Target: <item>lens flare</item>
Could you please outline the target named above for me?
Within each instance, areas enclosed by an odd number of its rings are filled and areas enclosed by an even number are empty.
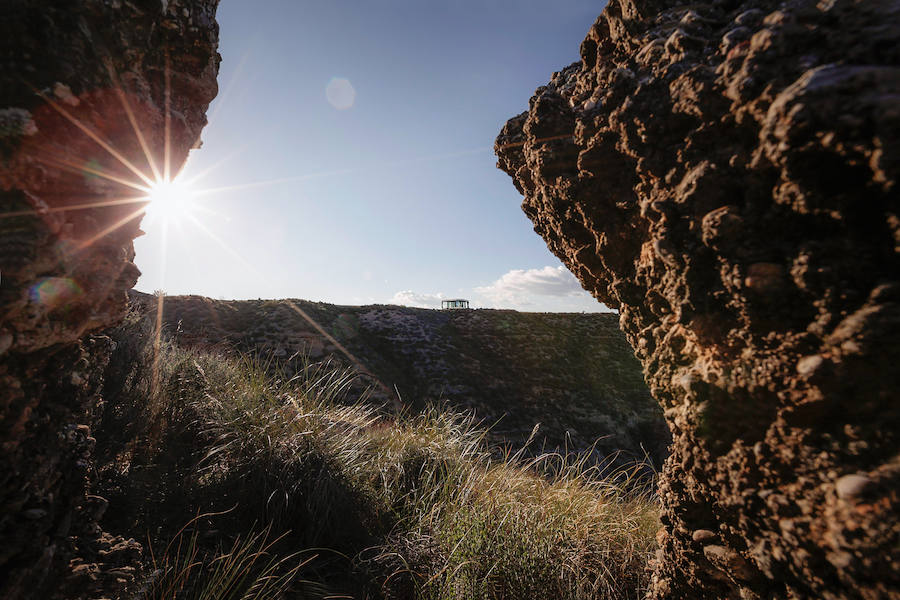
[[[61,277],[43,277],[30,287],[29,293],[30,299],[33,303],[42,305],[50,309],[54,309],[58,307],[63,306],[77,299],[83,293],[80,287],[73,279]]]
[[[332,78],[326,86],[326,97],[329,103],[337,110],[346,110],[351,108],[355,102],[356,92],[350,81],[344,78]]]
[[[148,217],[155,219],[170,220],[176,220],[191,213],[195,194],[191,188],[177,179],[171,180],[162,179],[153,183],[150,187],[146,197],[151,201],[147,208]]]

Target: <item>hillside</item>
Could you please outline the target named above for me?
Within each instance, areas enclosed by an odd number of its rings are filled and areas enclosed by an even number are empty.
[[[166,333],[156,339],[154,314],[129,314],[121,325],[106,332],[114,348],[103,377],[102,395],[108,404],[94,423],[93,478],[86,504],[107,531],[119,533],[114,550],[89,545],[74,564],[67,597],[222,600],[271,600],[337,598],[376,600],[523,598],[546,600],[630,599],[640,597],[650,584],[647,563],[657,546],[658,508],[653,489],[639,468],[599,469],[575,456],[509,454],[499,455],[470,417],[442,408],[392,415],[359,398],[350,388],[354,370],[336,368],[330,362],[306,363],[289,378],[274,364],[221,346],[206,348],[175,344]]]
[[[467,310],[443,311],[382,305],[342,306],[299,300],[220,301],[198,296],[165,296],[163,320],[165,330],[180,346],[205,348],[224,345],[266,357],[275,357],[289,368],[297,362],[288,360],[298,351],[316,362],[329,358],[348,367],[352,361],[334,342],[343,347],[357,361],[356,370],[371,373],[379,382],[373,386],[375,399],[401,405],[416,412],[433,402],[460,410],[475,410],[476,418],[492,428],[493,441],[509,441],[515,448],[528,438],[537,422],[541,425],[531,450],[566,448],[582,451],[597,442],[596,453],[600,459],[619,451],[624,459],[642,458],[646,452],[658,467],[665,455],[668,434],[658,405],[652,400],[642,378],[641,368],[618,328],[617,315],[529,313],[501,310]],[[142,311],[155,311],[155,297],[133,292],[132,304]],[[318,331],[303,314],[320,326],[332,339]]]

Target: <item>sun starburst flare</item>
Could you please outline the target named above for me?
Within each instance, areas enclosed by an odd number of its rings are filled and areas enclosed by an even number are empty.
[[[177,177],[171,180],[161,179],[152,183],[149,187],[146,198],[150,201],[146,208],[147,217],[151,222],[159,220],[166,221],[176,221],[190,215],[196,207],[195,203],[196,193],[188,184]]]
[[[86,210],[121,209],[123,205],[134,204],[134,210],[119,211],[106,219],[98,229],[79,239],[72,246],[76,252],[84,252],[106,237],[146,216],[148,225],[159,231],[160,242],[158,262],[162,265],[161,282],[165,286],[165,268],[168,258],[170,228],[193,244],[203,237],[211,240],[246,269],[261,276],[260,272],[225,239],[215,233],[203,216],[224,216],[203,201],[226,192],[285,185],[318,178],[337,177],[366,171],[405,167],[414,163],[443,160],[490,151],[490,146],[456,152],[431,154],[393,161],[379,161],[370,165],[313,172],[229,185],[201,186],[200,181],[246,150],[245,146],[236,147],[229,155],[202,170],[189,174],[185,164],[173,164],[171,103],[172,97],[170,64],[167,56],[165,65],[161,143],[142,129],[143,121],[109,59],[107,67],[114,94],[137,143],[138,155],[118,146],[89,120],[83,121],[74,109],[79,104],[52,98],[50,92],[32,87],[33,91],[46,102],[49,109],[71,125],[100,152],[108,156],[106,167],[96,161],[77,160],[47,147],[32,156],[39,163],[62,172],[121,186],[123,192],[118,196],[100,194],[57,206],[46,206],[0,212],[0,220]],[[61,302],[78,292],[76,282],[63,278],[46,278],[35,286],[34,297],[42,303]],[[291,307],[334,343],[363,373],[368,370],[308,315],[288,301]],[[165,294],[161,292],[157,299],[157,317],[154,348],[158,351],[162,337],[162,318]],[[158,385],[158,352],[154,358],[152,388]],[[202,235],[181,231],[187,223]],[[224,97],[232,89],[236,76],[225,90]],[[213,113],[224,104],[221,98]],[[199,134],[192,147],[199,147]]]

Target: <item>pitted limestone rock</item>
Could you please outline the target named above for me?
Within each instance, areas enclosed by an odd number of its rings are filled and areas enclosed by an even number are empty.
[[[497,140],[498,163],[524,195],[523,208],[551,249],[598,299],[620,310],[620,324],[643,364],[651,390],[664,409],[675,443],[661,483],[664,512],[653,594],[670,598],[885,598],[900,595],[900,523],[900,410],[896,401],[900,358],[900,109],[900,4],[891,0],[724,0],[690,4],[672,0],[611,0],[581,45],[581,61],[562,70],[530,100],[528,111],[509,120]]]
[[[0,596],[9,599],[118,596],[134,579],[132,566],[141,547],[103,533],[97,525],[99,514],[88,494],[94,441],[89,428],[99,409],[102,374],[109,355],[109,339],[88,334],[119,322],[126,308],[127,293],[138,277],[132,242],[137,236],[147,184],[165,175],[167,148],[170,172],[177,172],[206,122],[205,112],[217,89],[217,0],[41,2],[32,0],[13,0],[0,7],[0,412],[1,473]]]

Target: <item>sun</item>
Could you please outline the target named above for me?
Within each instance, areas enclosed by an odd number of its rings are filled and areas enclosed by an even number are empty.
[[[147,207],[147,213],[149,217],[166,221],[177,220],[189,214],[192,210],[195,193],[189,186],[176,178],[171,180],[160,179],[149,186],[147,197],[151,202]]]

